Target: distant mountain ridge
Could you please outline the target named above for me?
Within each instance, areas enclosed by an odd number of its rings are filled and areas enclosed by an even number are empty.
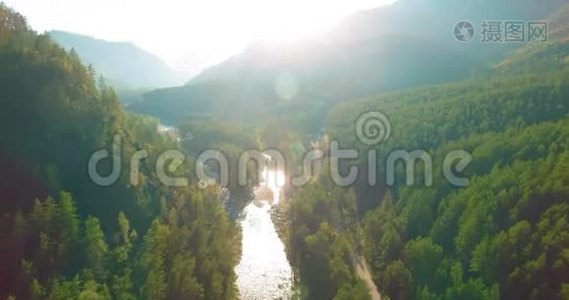
[[[73,48],[84,63],[93,65],[98,73],[102,74],[110,83],[120,89],[136,90],[137,89],[150,89],[171,86],[175,86],[181,84],[189,79],[189,75],[175,72],[164,62],[155,55],[144,50],[131,43],[125,42],[111,42],[84,35],[60,31],[52,31],[48,33],[53,40],[65,48],[69,49]]]
[[[360,37],[373,36],[389,33],[406,32],[453,42],[455,41],[450,30],[459,20],[469,20],[476,26],[484,20],[537,20],[545,18],[567,3],[567,0],[504,0],[500,1],[490,0],[467,0],[463,1],[449,0],[400,0],[389,6],[381,7],[361,12],[352,16],[338,26],[343,35]]]
[[[538,0],[505,1],[498,4],[488,0],[474,0],[463,2],[444,0],[433,1],[413,0],[402,0],[391,5],[355,14],[329,32],[314,40],[292,45],[273,45],[262,43],[250,46],[242,53],[204,71],[184,86],[159,90],[145,94],[142,101],[133,105],[133,110],[175,122],[196,114],[200,115],[209,114],[222,118],[254,119],[278,108],[289,110],[303,111],[306,106],[321,106],[352,98],[376,94],[380,92],[468,79],[491,68],[519,46],[507,43],[489,44],[457,42],[453,35],[453,27],[458,21],[466,19],[479,26],[481,20],[501,19],[506,20],[539,20],[549,15],[564,4],[565,0]],[[294,93],[285,99],[277,93],[279,82],[284,75]],[[209,91],[212,86],[217,91]]]

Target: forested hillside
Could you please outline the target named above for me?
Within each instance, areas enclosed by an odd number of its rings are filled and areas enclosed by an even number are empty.
[[[191,186],[174,190],[165,189],[157,180],[153,167],[160,150],[177,148],[175,141],[156,132],[158,121],[125,113],[121,108],[115,93],[93,69],[84,66],[75,52],[68,52],[51,41],[47,35],[39,35],[30,29],[24,17],[2,4],[0,10],[0,160],[3,164],[0,173],[0,232],[2,247],[0,251],[0,298],[13,296],[19,299],[229,299],[236,297],[233,268],[237,261],[239,250],[234,240],[239,235],[234,223],[229,221],[219,202],[219,196],[215,189],[203,190]],[[114,135],[120,135],[123,160],[120,166],[123,170],[117,183],[108,187],[99,186],[88,177],[87,167],[91,154],[100,149],[110,149]],[[132,152],[145,149],[150,155],[142,164],[137,185],[131,185],[129,168]],[[110,166],[103,164],[101,172],[105,175]]]
[[[569,71],[565,69],[544,74],[519,76],[492,82],[473,81],[395,93],[342,103],[329,112],[327,126],[331,140],[338,141],[343,148],[365,150],[369,148],[356,139],[354,124],[361,114],[370,111],[381,111],[390,118],[392,135],[388,142],[379,146],[378,179],[382,183],[373,190],[362,177],[354,187],[361,220],[363,243],[349,243],[351,251],[362,251],[370,264],[375,282],[384,294],[394,299],[566,299],[569,286],[566,256],[569,240],[566,235],[569,206],[565,203],[568,196],[569,153],[568,124]],[[293,219],[291,238],[293,252],[308,254],[307,245],[324,231],[337,238],[360,224],[353,217],[355,208],[341,204],[328,194],[306,198],[302,190],[294,200],[290,214]],[[404,169],[397,168],[396,184],[392,187],[385,187],[385,160],[390,152],[398,149],[427,151],[433,158],[434,171],[433,186],[424,187],[424,167],[419,162],[413,186],[406,186]],[[461,175],[469,178],[470,184],[463,189],[448,184],[442,175],[442,162],[447,152],[461,148],[472,154],[472,161]],[[326,278],[335,272],[303,273],[310,291],[321,291],[319,282],[307,281],[314,276]],[[322,242],[334,253],[343,249],[332,240]],[[335,269],[334,256],[328,256],[320,262]],[[316,182],[310,189],[318,190],[327,186]],[[365,167],[365,154],[356,164]]]
[[[566,102],[569,91],[569,73],[563,72],[546,75],[524,77],[486,84],[466,83],[462,85],[442,87],[392,95],[353,103],[347,111],[347,103],[330,115],[330,120],[352,120],[360,111],[380,109],[390,116],[394,131],[393,142],[381,147],[379,153],[389,153],[390,149],[424,149],[433,155],[436,167],[433,187],[421,188],[422,176],[416,179],[415,186],[405,186],[402,171],[397,185],[391,188],[391,195],[380,199],[358,198],[362,207],[369,207],[371,202],[379,206],[363,218],[366,255],[374,272],[376,283],[391,297],[397,299],[439,297],[448,299],[513,298],[561,298],[567,267],[562,261],[569,241],[554,232],[561,229],[566,216],[564,200],[567,196],[567,116],[569,112]],[[466,172],[471,181],[467,188],[458,189],[445,183],[440,167],[444,154],[454,149],[463,149],[473,154],[473,160]],[[334,137],[354,146],[353,135],[337,130]],[[545,232],[556,235],[555,240],[546,240]],[[340,124],[329,123],[332,128],[345,128]],[[550,220],[555,213],[555,221]]]

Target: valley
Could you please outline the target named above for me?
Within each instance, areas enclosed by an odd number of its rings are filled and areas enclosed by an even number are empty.
[[[36,32],[24,15],[4,3],[0,4],[0,138],[0,234],[0,298],[13,299],[407,299],[569,299],[569,6],[564,0],[485,1],[403,0],[350,14],[334,26],[308,39],[254,42],[235,55],[198,73],[179,73],[159,57],[129,42],[114,42],[65,31]],[[484,43],[480,25],[486,20],[520,20],[547,24],[547,40],[529,43]],[[469,42],[458,41],[452,31],[461,19],[474,23],[476,38]],[[102,178],[117,179],[108,184],[94,178],[92,170]]]

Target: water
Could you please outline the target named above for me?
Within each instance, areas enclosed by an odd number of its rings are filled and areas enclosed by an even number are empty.
[[[162,124],[164,123],[159,123],[157,128],[158,132],[162,133],[171,132],[176,132],[179,130],[176,127],[168,125]]]
[[[157,129],[157,131],[161,134],[167,135],[168,136],[176,140],[176,141],[180,141],[179,131],[178,128],[160,123],[159,122]]]
[[[237,283],[242,299],[250,300],[257,299],[290,299],[292,287],[292,271],[285,253],[285,248],[277,233],[269,212],[271,205],[278,205],[280,190],[280,178],[285,178],[279,172],[265,172],[266,186],[258,188],[255,192],[255,200],[244,209],[244,217],[241,222],[242,230],[242,255],[240,263],[236,267]],[[271,175],[278,179],[271,182]]]

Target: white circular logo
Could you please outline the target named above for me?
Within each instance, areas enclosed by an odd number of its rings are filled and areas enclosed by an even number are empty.
[[[380,112],[375,111],[373,112],[368,112],[359,117],[356,124],[356,131],[358,139],[363,143],[367,145],[375,145],[386,141],[389,139],[391,132],[391,125],[388,119],[384,114]]]

